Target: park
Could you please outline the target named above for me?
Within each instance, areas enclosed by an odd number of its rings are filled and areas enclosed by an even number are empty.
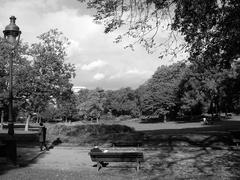
[[[18,153],[20,163],[18,167],[10,165],[11,163],[3,164],[7,162],[2,158],[1,165],[1,177],[6,179],[10,178],[29,179],[33,176],[37,179],[42,179],[46,178],[55,179],[133,179],[175,179],[180,178],[187,179],[220,179],[237,178],[239,175],[239,147],[233,140],[232,132],[239,130],[240,122],[240,118],[235,115],[232,119],[224,120],[213,125],[202,126],[200,122],[182,123],[179,127],[179,123],[169,122],[164,123],[160,122],[156,123],[150,123],[149,126],[142,125],[139,120],[135,119],[118,123],[122,126],[136,127],[136,132],[129,129],[121,133],[117,132],[107,133],[102,130],[98,135],[86,137],[82,132],[83,130],[68,137],[61,136],[60,139],[71,139],[72,142],[61,142],[55,144],[53,148],[48,151],[40,152],[39,145],[34,142],[29,143],[19,142]],[[144,158],[144,162],[141,163],[139,171],[136,171],[136,162],[113,162],[99,171],[96,168],[90,158],[89,153],[97,142],[100,149],[112,152],[143,152]],[[77,123],[61,123],[56,126],[61,126],[62,128],[84,126]],[[56,139],[59,135],[54,127],[55,131],[49,138]],[[113,146],[112,142],[125,142],[126,144],[117,145]],[[57,125],[50,124],[48,127],[49,131],[53,131],[52,127]],[[138,145],[133,145],[136,140],[142,143]],[[87,132],[86,127],[83,131]],[[78,137],[78,143],[75,138]]]
[[[150,180],[167,179],[240,179],[240,172],[240,80],[240,25],[240,2],[232,0],[215,0],[210,2],[206,0],[193,1],[183,0],[144,0],[138,1],[118,0],[72,0],[68,1],[58,0],[47,1],[41,0],[35,2],[24,0],[3,0],[0,10],[0,29],[4,32],[0,36],[0,180],[55,179],[91,180],[100,179],[121,180],[129,179]]]

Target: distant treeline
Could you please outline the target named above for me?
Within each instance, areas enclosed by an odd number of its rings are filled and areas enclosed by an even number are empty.
[[[174,119],[178,116],[189,115],[187,116],[200,115],[204,113],[217,114],[221,112],[226,113],[230,112],[239,113],[240,100],[239,95],[240,90],[239,81],[239,68],[238,63],[234,62],[231,69],[220,72],[209,71],[201,72],[196,72],[194,66],[190,64],[188,65],[182,62],[178,62],[169,66],[163,66],[159,67],[150,79],[136,89],[134,90],[128,87],[117,90],[104,90],[100,88],[97,88],[93,90],[84,89],[80,90],[77,94],[73,94],[72,103],[72,113],[68,113],[70,119],[77,119],[94,120],[98,121],[102,116],[106,117],[127,115],[133,117],[143,117],[152,116],[161,118]],[[48,113],[53,113],[53,110],[48,110]]]

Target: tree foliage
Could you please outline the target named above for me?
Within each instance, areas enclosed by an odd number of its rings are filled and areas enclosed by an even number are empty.
[[[117,29],[122,26],[127,26],[128,30],[125,34],[128,37],[132,37],[137,39],[137,42],[141,43],[148,49],[158,48],[162,45],[167,45],[166,49],[175,49],[177,38],[175,31],[180,32],[183,36],[189,51],[190,55],[189,61],[193,62],[197,62],[200,64],[207,59],[214,67],[216,60],[220,67],[229,67],[233,59],[239,58],[239,28],[240,17],[239,13],[240,9],[240,2],[236,0],[214,0],[210,1],[206,0],[198,0],[194,1],[188,0],[143,0],[139,1],[133,0],[78,0],[81,2],[86,2],[89,8],[93,8],[97,10],[94,16],[96,22],[102,22],[105,26],[105,33],[107,33]],[[169,37],[167,41],[163,42],[158,41],[159,37],[158,35],[162,31],[158,31],[163,27],[167,30],[174,30],[169,33]],[[117,41],[120,41],[122,36],[117,37]],[[175,54],[179,53],[175,50]]]
[[[33,92],[29,98],[34,111],[37,112],[43,110],[37,108],[44,108],[44,103],[48,103],[51,99],[55,98],[57,99],[62,96],[64,92],[71,90],[72,86],[70,80],[74,75],[74,66],[70,64],[66,64],[64,61],[66,54],[66,47],[69,43],[66,37],[62,36],[64,35],[56,29],[51,30],[42,34],[38,37],[40,41],[39,43],[32,44],[30,50],[29,49],[30,54],[33,58],[32,71],[32,76],[31,74],[33,84],[34,84],[31,88],[31,92]],[[26,90],[23,91],[26,92]]]
[[[30,46],[26,43],[21,43],[19,44],[17,53],[10,57],[11,53],[5,41],[1,40],[0,46],[1,50],[0,58],[2,59],[0,67],[1,69],[1,78],[2,100],[7,102],[7,96],[5,95],[8,90],[8,64],[9,58],[13,58],[13,77],[14,75],[13,84],[14,82],[13,91],[13,95],[15,99],[14,103],[19,110],[26,111],[30,113],[39,113],[45,110],[49,102],[55,99],[60,99],[65,92],[71,90],[72,86],[70,80],[74,75],[74,65],[64,63],[66,52],[66,47],[69,43],[67,39],[63,35],[63,34],[56,29],[53,29],[39,36],[39,42],[35,43]]]
[[[141,110],[143,115],[155,115],[160,116],[175,113],[175,109],[178,105],[179,103],[177,97],[177,93],[181,79],[182,79],[183,73],[186,69],[186,67],[184,63],[178,63],[170,66],[163,66],[159,67],[155,73],[153,74],[152,78],[147,81],[144,85],[140,86],[138,90],[137,90],[139,95],[140,101]]]
[[[121,27],[125,27],[127,29],[126,33],[117,37],[115,42],[120,42],[124,36],[134,38],[150,52],[155,49],[161,49],[165,47],[165,54],[161,52],[159,57],[172,54],[175,58],[179,51],[184,50],[189,54],[188,63],[189,68],[181,81],[178,91],[178,97],[183,111],[187,112],[199,110],[204,112],[209,110],[217,112],[229,109],[237,109],[239,101],[239,83],[236,77],[239,77],[239,66],[237,66],[240,56],[240,25],[240,1],[234,0],[214,0],[210,1],[206,0],[143,0],[139,1],[133,0],[102,0],[98,1],[94,0],[81,0],[79,1],[87,3],[88,7],[96,10],[95,16],[95,21],[99,23],[103,23],[105,27],[105,33],[111,32]],[[142,106],[146,109],[152,109],[151,113],[155,112],[154,107],[161,107],[160,104],[155,103],[156,99],[154,96],[159,97],[165,92],[161,88],[153,86],[150,89],[149,81],[147,87],[146,84],[141,87],[142,91],[147,93],[142,93],[141,102],[145,102],[150,106]],[[160,36],[162,27],[168,32],[168,37],[163,38]],[[184,39],[183,42],[177,35],[179,32]],[[158,77],[160,81],[164,81],[164,77]],[[167,100],[159,99],[158,102]],[[131,47],[135,44],[128,45]]]
[[[133,117],[138,117],[140,114],[139,105],[137,95],[135,91],[130,88],[121,88],[121,89],[113,91],[108,91],[107,94],[107,99],[108,105],[107,103],[108,109],[110,109],[112,114],[116,116],[125,115],[129,115]]]
[[[94,90],[80,90],[78,93],[78,108],[80,115],[84,117],[86,119],[91,120],[95,119],[93,120],[96,120],[98,123],[100,118],[103,113],[104,109],[104,104],[106,100],[104,90],[100,89],[101,88],[97,88]]]
[[[123,26],[127,28],[127,31],[117,37],[115,42],[121,42],[124,37],[131,38],[135,39],[135,41],[127,46],[128,47],[133,48],[134,44],[139,43],[150,53],[154,51],[159,48],[159,46],[165,45],[169,48],[175,49],[177,47],[171,47],[172,44],[176,45],[176,41],[167,41],[167,39],[176,39],[177,33],[171,32],[165,42],[161,42],[157,40],[159,38],[158,33],[162,31],[159,30],[170,30],[168,25],[171,21],[170,17],[172,14],[172,10],[174,0],[163,0],[159,1],[155,0],[143,0],[139,1],[133,0],[80,0],[78,1],[87,3],[88,8],[92,8],[96,10],[94,17],[95,22],[104,24],[105,28],[105,33],[111,32]]]

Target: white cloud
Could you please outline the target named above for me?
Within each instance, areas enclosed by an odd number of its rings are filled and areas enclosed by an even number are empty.
[[[81,68],[83,70],[87,70],[88,71],[93,70],[97,68],[103,67],[103,66],[107,65],[107,63],[99,59],[99,60],[94,61],[88,64],[84,64]]]
[[[14,14],[17,18],[16,22],[22,32],[22,37],[24,40],[32,43],[36,40],[36,36],[40,35],[42,33],[47,31],[52,28],[57,28],[65,34],[68,38],[76,41],[85,40],[90,36],[94,34],[102,31],[101,27],[93,22],[93,18],[89,15],[79,15],[80,6],[75,8],[66,8],[63,4],[63,0],[37,0],[12,0],[10,1],[2,1],[0,9],[0,23],[2,30],[9,22],[9,17]],[[82,4],[76,1],[76,2],[77,6],[78,5]]]
[[[141,70],[134,68],[135,69],[131,69],[125,72],[125,74],[139,75],[148,75],[153,73],[151,71]]]
[[[75,54],[76,53],[78,53],[82,51],[83,49],[80,47],[79,42],[71,39],[69,40],[70,44],[67,48],[67,58],[69,58]]]
[[[134,68],[135,69],[131,69],[123,72],[119,72],[110,76],[109,79],[114,79],[125,78],[131,76],[139,76],[146,77],[146,78],[150,77],[153,73],[152,71],[141,70]]]
[[[77,10],[74,10],[70,9],[72,10],[67,10],[56,12],[45,14],[45,19],[47,19],[46,24],[47,27],[56,28],[56,27],[63,31],[66,36],[72,39],[75,39],[79,41],[82,40],[88,39],[88,37],[92,35],[101,31],[101,26],[98,25],[93,22],[93,17],[86,15],[78,16],[78,14]]]
[[[98,25],[93,22],[93,17],[90,15],[89,10],[86,10],[79,1],[75,0],[68,1],[64,0],[1,0],[0,13],[0,26],[1,32],[9,22],[9,17],[14,14],[17,18],[16,22],[22,32],[21,38],[26,42],[33,43],[37,41],[36,37],[52,28],[57,28],[70,40],[71,44],[67,49],[67,55],[66,62],[75,64],[76,70],[76,78],[72,80],[74,86],[83,86],[87,88],[93,88],[98,86],[104,88],[115,89],[126,86],[136,87],[146,80],[149,79],[158,66],[166,63],[170,64],[169,58],[158,60],[158,54],[148,54],[138,45],[135,46],[135,52],[129,49],[123,50],[125,45],[132,42],[133,39],[129,38],[125,38],[123,42],[119,44],[112,43],[117,35],[124,33],[126,29],[117,30],[112,33],[106,34],[103,33],[103,25]],[[159,32],[157,38],[159,40],[167,38],[167,32]]]
[[[73,86],[72,89],[74,93],[75,91],[75,93],[83,89],[86,89],[86,87],[82,86]]]
[[[105,75],[102,73],[99,73],[95,74],[93,78],[96,80],[101,80],[105,78]]]

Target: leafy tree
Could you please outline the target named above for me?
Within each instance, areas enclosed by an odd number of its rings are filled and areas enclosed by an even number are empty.
[[[232,65],[232,71],[227,74],[229,75],[224,77],[220,85],[220,89],[222,93],[221,100],[219,104],[220,109],[224,112],[226,113],[228,112],[232,112],[239,113],[240,101],[239,95],[240,93],[240,88],[239,90],[240,84],[240,70],[239,61],[235,61]]]
[[[152,78],[148,80],[148,82],[144,84],[145,85],[139,87],[138,91],[140,100],[140,104],[142,113],[142,115],[154,115],[161,116],[170,115],[171,113],[175,113],[175,109],[178,105],[177,96],[178,87],[184,71],[186,68],[184,63],[178,63],[170,66],[163,66],[159,67],[152,77]]]
[[[77,107],[77,98],[75,94],[70,90],[69,90],[62,92],[61,96],[57,98],[57,107],[59,112],[58,115],[59,117],[63,117],[63,119],[67,122],[69,120],[76,120],[78,118]]]
[[[94,90],[89,91],[87,90],[83,90],[79,91],[79,100],[80,104],[78,106],[79,111],[80,115],[84,116],[86,119],[90,119],[91,120],[96,119],[97,123],[98,123],[101,116],[104,110],[103,106],[106,100],[104,90],[100,89],[101,88],[97,88]]]
[[[168,38],[172,39],[176,39],[176,33],[171,32],[165,42],[161,42],[156,39],[161,39],[158,33],[161,33],[161,29],[169,31],[168,25],[172,20],[168,17],[172,17],[172,9],[175,5],[175,0],[160,0],[162,1],[154,0],[143,0],[139,1],[125,0],[79,0],[80,2],[84,2],[87,4],[88,8],[92,8],[96,10],[96,13],[94,15],[96,23],[103,23],[105,27],[105,33],[111,32],[123,26],[127,31],[117,37],[115,42],[121,42],[124,37],[136,39],[126,47],[133,48],[134,44],[139,43],[150,53],[157,49],[159,46],[166,45],[168,49],[175,42],[171,41],[167,41]]]
[[[57,119],[60,119],[62,114],[61,113],[60,109],[57,108],[55,104],[49,103],[45,109],[43,109],[45,110],[41,112],[40,115],[43,120],[48,122],[53,121]],[[34,118],[34,117],[35,116],[31,117]]]
[[[70,64],[66,64],[64,61],[66,54],[66,47],[69,43],[66,37],[62,36],[64,35],[56,29],[51,30],[42,34],[38,37],[40,41],[39,43],[32,44],[29,50],[29,54],[33,59],[31,66],[29,69],[26,81],[26,86],[21,89],[21,95],[27,97],[30,106],[32,111],[38,113],[44,110],[48,103],[53,99],[57,99],[62,96],[63,92],[64,92],[72,88],[72,83],[71,85],[70,80],[74,75],[74,66]],[[23,84],[23,80],[26,80],[22,77],[17,80],[22,82],[18,84]]]
[[[158,35],[162,26],[171,27],[172,30],[179,31],[183,35],[187,45],[187,47],[190,52],[190,61],[201,63],[205,58],[210,56],[211,64],[218,62],[222,67],[229,67],[233,59],[239,58],[239,42],[238,40],[240,35],[239,26],[240,16],[239,12],[240,8],[240,2],[236,0],[214,0],[210,1],[206,0],[197,0],[193,1],[189,0],[143,0],[139,1],[123,0],[78,0],[81,2],[86,2],[89,8],[93,8],[97,11],[94,16],[96,22],[102,22],[105,26],[105,33],[107,33],[115,30],[122,26],[127,26],[128,30],[125,34],[128,37],[132,37],[137,39],[137,42],[142,43],[147,49],[166,45],[166,43],[158,41],[159,43],[156,42],[159,37]],[[176,39],[176,34],[172,31],[169,35],[171,41],[167,41],[174,50],[174,44]],[[117,41],[120,41],[122,36],[118,36]],[[200,55],[203,60],[198,60]],[[171,49],[168,45],[167,49]]]
[[[130,88],[123,88],[118,90],[112,91],[108,91],[106,97],[107,95],[107,102],[108,102],[106,106],[109,108],[107,109],[111,109],[111,113],[116,116],[125,115],[129,115],[133,117],[138,117],[140,113],[138,103],[137,96],[135,92],[135,91]]]
[[[240,22],[240,1],[234,0],[197,0],[193,1],[189,0],[145,0],[139,1],[119,0],[79,0],[87,3],[88,7],[96,9],[95,21],[105,24],[105,33],[113,31],[123,26],[127,27],[127,33],[116,38],[116,42],[120,42],[123,36],[136,38],[136,41],[143,45],[149,51],[156,49],[161,49],[161,46],[165,46],[166,54],[172,53],[174,56],[178,54],[179,50],[186,50],[189,54],[188,60],[191,65],[191,70],[190,75],[186,77],[183,81],[186,87],[186,92],[181,92],[184,94],[181,99],[183,101],[182,108],[191,110],[192,111],[194,107],[203,106],[202,108],[210,106],[218,113],[222,107],[235,102],[236,108],[239,101],[237,82],[236,78],[232,76],[232,66],[235,60],[238,60],[240,56],[240,26],[238,25]],[[169,37],[165,41],[161,41],[160,30],[163,25],[169,33]],[[178,31],[184,39],[183,43],[176,35]],[[226,86],[231,82],[232,86]],[[233,96],[228,92],[234,92]],[[146,100],[153,102],[151,98]],[[163,57],[163,52],[159,57]],[[132,47],[133,43],[128,46]],[[149,97],[152,95],[149,92]]]
[[[80,104],[86,101],[87,101],[89,93],[90,93],[90,90],[86,89],[80,89],[77,94],[77,103]]]
[[[17,113],[20,108],[20,106],[24,100],[20,97],[18,97],[18,92],[20,91],[21,87],[17,79],[23,74],[27,74],[30,64],[28,60],[23,56],[27,54],[28,45],[27,47],[27,45],[20,42],[20,44],[17,49],[17,50],[13,51],[6,40],[2,39],[0,39],[0,49],[1,47],[0,56],[0,84],[1,88],[0,95],[0,102],[2,111],[5,115],[3,116],[7,117],[8,116],[8,112],[9,84],[9,65],[10,57],[13,61],[13,89],[14,107],[13,111],[15,120]]]
[[[0,49],[1,47],[0,54],[0,102],[1,106],[0,106],[2,115],[3,114],[7,114],[8,112],[8,81],[9,77],[8,75],[9,71],[8,66],[8,61],[10,57],[10,49],[6,46],[6,42],[4,39],[0,38]]]
[[[71,90],[72,86],[70,80],[74,75],[74,66],[70,64],[66,64],[64,61],[66,54],[65,47],[69,44],[67,38],[64,37],[63,34],[56,29],[52,29],[46,33],[44,33],[38,37],[41,42],[33,44],[30,46],[26,43],[20,42],[17,53],[14,54],[13,73],[14,78],[13,81],[14,85],[13,88],[14,104],[18,111],[24,111],[30,113],[40,113],[48,107],[48,103],[54,99],[60,99],[64,91]],[[0,93],[2,106],[6,107],[8,103],[8,61],[10,57],[11,53],[9,48],[4,40],[0,39],[0,49],[1,47],[0,56],[1,61],[0,64],[0,83],[1,89]]]

